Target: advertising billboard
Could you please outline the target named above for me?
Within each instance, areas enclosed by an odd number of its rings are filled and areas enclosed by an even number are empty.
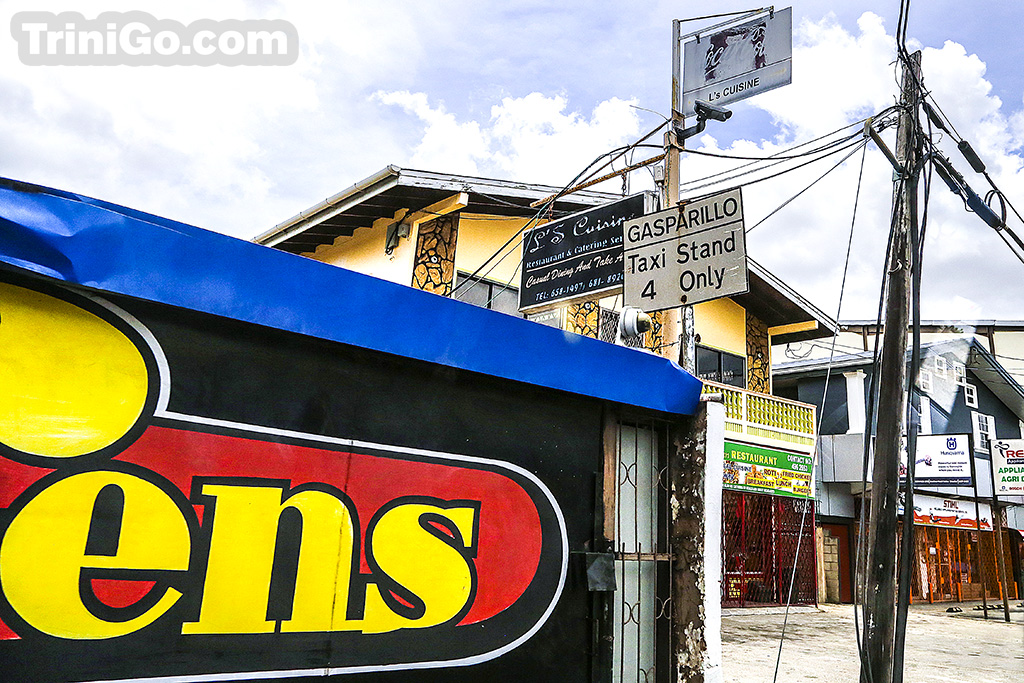
[[[914,478],[915,485],[922,486],[945,487],[972,486],[971,470],[971,454],[969,448],[969,434],[945,434],[923,435],[917,437]],[[907,463],[906,440],[904,439],[901,451],[900,478],[904,481],[907,471]]]
[[[1024,439],[1016,439],[1010,440],[1000,439],[992,441],[992,461],[995,484],[995,493],[1006,495],[1024,495]]]
[[[466,667],[499,658],[528,642],[551,617],[563,591],[568,564],[566,515],[543,478],[507,456],[535,450],[519,434],[515,450],[494,441],[469,453],[441,449],[394,415],[385,420],[373,406],[407,401],[436,383],[409,384],[400,367],[299,336],[162,306],[109,298],[0,273],[0,658],[5,680],[103,681],[160,680],[190,681],[288,677]],[[445,396],[434,415],[421,403],[418,421],[440,423],[453,398]],[[478,387],[464,405],[481,401]],[[487,410],[472,411],[485,426]]]
[[[519,307],[520,311],[537,311],[577,300],[620,291],[623,283],[623,222],[645,214],[647,195],[638,194],[630,197],[581,212],[539,226],[525,232],[522,247],[523,261]]]

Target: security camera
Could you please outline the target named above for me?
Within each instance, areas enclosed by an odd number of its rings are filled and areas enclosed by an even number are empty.
[[[640,309],[636,307],[626,307],[620,312],[618,331],[621,338],[633,339],[643,334],[652,328],[653,323],[651,317]]]
[[[727,121],[732,115],[732,111],[724,108],[713,105],[708,102],[701,100],[695,100],[694,107],[698,120],[703,119],[711,119],[722,122]]]

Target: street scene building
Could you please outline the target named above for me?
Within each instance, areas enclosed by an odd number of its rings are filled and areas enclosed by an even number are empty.
[[[935,487],[923,482],[915,487],[916,557],[912,596],[920,601],[1001,601],[1005,593],[1011,600],[1021,597],[1021,535],[1024,530],[1024,497],[1001,496],[993,508],[992,447],[998,439],[1019,439],[1024,415],[1024,389],[977,340],[970,338],[925,344],[922,349],[923,362],[910,399],[921,435],[954,434],[970,435],[977,485]],[[815,404],[822,413],[816,476],[818,511],[819,574],[825,581],[818,591],[821,602],[850,602],[853,594],[855,548],[858,541],[858,525],[865,495],[862,483],[867,389],[873,372],[872,352],[836,355],[833,359],[812,359],[779,363],[774,369],[776,393]],[[1005,581],[1000,570],[1000,551],[1006,574]]]
[[[653,328],[634,340],[618,337],[622,298],[619,294],[585,297],[536,313],[520,313],[519,253],[494,263],[488,259],[516,240],[522,229],[549,223],[622,197],[587,190],[556,199],[550,215],[537,222],[532,204],[557,194],[556,187],[389,167],[256,237],[258,243],[510,314],[604,341],[635,345],[676,358],[679,346],[664,339],[662,314],[653,314]],[[815,415],[810,405],[772,395],[771,347],[828,337],[837,329],[834,321],[757,263],[749,259],[749,292],[694,305],[695,374],[705,382],[705,393],[719,395],[726,406],[726,449],[722,520],[722,606],[806,604],[815,602],[814,500],[810,489],[810,464],[814,447]],[[622,244],[621,221],[604,225],[596,235],[614,236]],[[631,481],[624,468],[621,478]]]

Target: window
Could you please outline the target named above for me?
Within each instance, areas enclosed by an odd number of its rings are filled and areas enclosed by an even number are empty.
[[[965,405],[976,409],[979,405],[978,401],[977,388],[974,384],[966,383],[964,385]]]
[[[746,386],[745,375],[745,357],[698,345],[696,349],[696,369],[697,375],[700,379],[743,388]]]
[[[966,380],[965,365],[954,360],[951,366],[954,379],[957,385],[962,385],[966,384]]]
[[[933,357],[933,364],[935,375],[940,378],[945,378],[947,375],[947,359],[943,356],[937,355]]]
[[[995,422],[992,416],[983,414],[976,411],[972,411],[972,418],[974,438],[974,449],[980,452],[989,453],[991,440],[995,437]]]
[[[923,434],[932,434],[931,415],[931,406],[930,399],[926,396],[920,396],[919,423],[918,433]]]
[[[919,373],[918,381],[918,385],[921,391],[927,393],[932,393],[932,376],[931,372],[922,369]]]
[[[457,276],[455,298],[482,307],[517,316],[522,317],[518,310],[518,288],[503,283],[470,276],[465,273],[459,272]]]

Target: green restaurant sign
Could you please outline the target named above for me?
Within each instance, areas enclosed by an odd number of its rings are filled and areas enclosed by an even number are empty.
[[[813,491],[811,485],[812,456],[799,454],[741,443],[726,441],[723,485],[725,489],[748,492],[800,498],[813,498]]]

